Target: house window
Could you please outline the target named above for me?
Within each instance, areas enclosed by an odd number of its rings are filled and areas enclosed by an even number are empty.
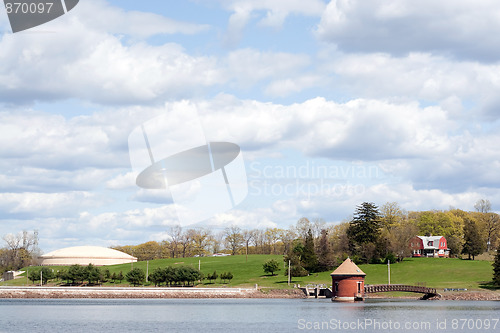
[[[357,290],[358,294],[361,293],[362,293],[361,288],[362,288],[361,285],[362,287],[362,282],[358,281],[360,282],[357,282]]]
[[[427,243],[428,246],[433,246],[433,241],[428,241],[428,245]]]
[[[335,284],[335,292],[338,293],[339,289],[339,284],[337,281]]]

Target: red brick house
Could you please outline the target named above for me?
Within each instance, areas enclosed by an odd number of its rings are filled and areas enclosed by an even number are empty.
[[[366,274],[362,271],[359,268],[350,258],[347,258],[336,270],[331,273],[332,279],[332,301],[349,301],[364,300],[364,281]]]
[[[410,240],[410,247],[412,251],[412,257],[449,257],[449,250],[447,246],[447,241],[445,237],[441,236],[416,236]]]

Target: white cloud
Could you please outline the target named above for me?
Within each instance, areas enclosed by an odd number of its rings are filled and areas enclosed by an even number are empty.
[[[248,149],[262,149],[292,147],[301,150],[304,154],[320,156],[336,159],[366,160],[384,158],[432,156],[443,154],[452,149],[448,132],[455,131],[455,124],[447,118],[446,112],[437,107],[420,108],[417,103],[403,103],[399,104],[373,100],[354,100],[344,104],[340,104],[320,98],[315,98],[302,103],[288,106],[252,101],[241,101],[221,107],[217,102],[199,106],[203,111],[202,120],[207,130],[207,136],[216,140],[231,139]]]
[[[219,214],[207,221],[207,223],[210,227],[222,229],[231,226],[236,226],[245,229],[256,229],[274,228],[278,226],[278,224],[270,218],[272,211],[268,209],[256,209],[250,212],[235,209],[228,212]]]
[[[326,67],[323,67],[337,79],[332,79],[332,85],[354,96],[362,96],[366,98],[383,99],[391,99],[397,101],[424,101],[439,104],[455,118],[467,118],[467,112],[472,110],[485,118],[494,119],[499,117],[498,108],[500,101],[497,97],[497,92],[500,87],[500,66],[495,63],[480,63],[473,61],[451,61],[442,56],[435,55],[428,53],[411,53],[403,57],[397,57],[384,53],[358,54],[347,54],[336,52],[326,52],[320,56]]]
[[[142,42],[134,42],[128,45],[119,37],[100,30],[84,20],[80,21],[78,15],[71,18],[51,21],[49,29],[54,29],[56,33],[46,34],[4,34],[0,42],[0,96],[4,103],[30,103],[36,100],[52,100],[74,98],[99,103],[125,104],[132,103],[151,103],[174,97],[195,95],[197,91],[219,84],[225,80],[218,72],[215,58],[203,56],[196,57],[188,55],[179,45],[171,44],[152,46]],[[125,17],[119,17],[120,21],[129,24]],[[111,22],[107,16],[102,19]],[[97,11],[96,16],[102,15]]]
[[[229,45],[237,43],[241,39],[244,29],[252,18],[256,17],[260,18],[258,25],[267,26],[275,28],[280,28],[288,16],[292,14],[310,16],[320,16],[325,7],[325,2],[318,0],[303,1],[297,0],[276,0],[272,1],[258,0],[219,0],[224,4],[225,8],[233,13],[229,19],[226,40]]]
[[[262,80],[278,80],[289,76],[294,73],[298,73],[310,64],[310,58],[306,55],[277,52],[263,52],[253,49],[240,49],[229,53],[226,63],[228,73],[226,76],[231,77],[237,82],[243,86],[249,87]]]
[[[95,29],[109,33],[130,35],[135,38],[145,38],[159,34],[194,34],[202,32],[210,28],[208,25],[184,22],[168,18],[157,14],[137,11],[126,11],[120,8],[112,6],[102,0],[88,0],[80,2],[78,6],[71,12],[73,19],[78,19],[84,24]]]
[[[135,188],[136,184],[136,174],[133,172],[128,172],[125,174],[120,174],[106,182],[106,186],[108,189],[117,190]]]
[[[304,90],[311,88],[317,87],[326,81],[322,76],[318,75],[304,74],[306,75],[300,75],[296,77],[279,80],[279,79],[274,81],[269,84],[265,90],[265,93],[270,96],[283,97],[289,96],[295,93],[299,93]]]
[[[5,173],[0,175],[0,189],[5,192],[40,192],[51,193],[69,191],[91,190],[99,187],[102,182],[109,178],[111,174],[109,170],[94,168],[83,167],[76,170],[62,170],[46,169],[38,167],[26,166],[18,165],[14,166],[11,159],[11,164],[9,169],[5,166],[2,167]]]
[[[490,133],[468,132],[441,107],[422,107],[414,102],[401,103],[363,99],[340,103],[317,98],[300,103],[285,105],[238,99],[227,95],[221,95],[214,99],[196,102],[172,102],[160,107],[110,109],[94,115],[69,119],[31,111],[17,114],[3,112],[0,139],[7,143],[14,136],[17,140],[16,145],[3,145],[0,153],[3,157],[1,177],[6,198],[17,192],[2,210],[5,217],[28,213],[26,203],[40,196],[37,192],[51,192],[56,196],[73,198],[76,191],[95,190],[103,186],[115,195],[124,194],[120,200],[134,200],[136,206],[145,203],[168,206],[151,212],[131,211],[94,219],[93,226],[104,225],[108,219],[126,221],[123,228],[135,221],[146,228],[177,222],[176,211],[168,191],[144,191],[137,188],[130,167],[126,142],[131,129],[155,115],[166,112],[172,116],[171,123],[176,124],[175,115],[187,110],[197,109],[208,140],[233,142],[241,146],[243,157],[252,156],[258,160],[271,160],[278,164],[287,150],[301,153],[304,160],[321,160],[320,165],[345,161],[361,161],[379,164],[386,177],[408,183],[418,191],[435,190],[455,196],[478,188],[487,189],[500,185],[500,178],[497,174],[500,160],[495,144],[499,139],[492,128]],[[333,196],[337,200],[362,200],[361,196],[336,188],[326,196]],[[286,209],[299,215],[304,212],[315,213],[309,197],[305,197],[295,209]],[[54,212],[61,216],[70,216],[87,208],[73,208]],[[386,180],[368,178],[355,183],[368,187]],[[274,211],[283,212],[284,203],[276,202]],[[226,215],[220,215],[218,223],[230,220]],[[278,223],[277,213],[268,218],[274,223]],[[110,211],[120,205],[115,199]],[[236,220],[244,222],[243,216],[235,216]],[[34,205],[33,212],[40,206],[52,207],[48,205]]]
[[[322,16],[317,32],[320,39],[333,43],[343,50],[351,52],[384,52],[398,55],[402,55],[410,52],[435,52],[459,58],[493,61],[498,60],[498,51],[500,47],[500,43],[496,37],[500,31],[500,8],[497,2],[490,0],[469,1],[465,0],[421,1],[404,0],[395,2],[380,0],[367,1],[353,0],[331,0]]]
[[[35,193],[0,193],[0,210],[5,212],[12,216],[17,216],[21,218],[48,217],[57,217],[74,216],[81,208],[96,207],[103,204],[102,198],[98,199],[95,194],[88,192],[45,193]]]
[[[90,167],[111,167],[123,166],[123,159],[120,155],[120,151],[112,150],[117,143],[109,140],[114,134],[114,129],[121,121],[118,116],[116,125],[112,123],[102,126],[94,122],[87,122],[87,118],[75,118],[68,120],[61,116],[31,111],[13,112],[0,113],[0,137],[3,142],[11,142],[11,144],[0,146],[0,153],[4,160],[9,160],[10,167],[29,167],[64,170],[84,169]]]

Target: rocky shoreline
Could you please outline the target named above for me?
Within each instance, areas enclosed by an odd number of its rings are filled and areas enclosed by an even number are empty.
[[[0,287],[0,298],[37,298],[50,299],[79,298],[107,298],[111,299],[128,298],[298,298],[307,298],[303,291],[299,289],[269,289],[265,288],[257,289],[233,288],[155,288],[151,287],[121,288],[91,287]],[[482,301],[500,301],[500,291],[467,291],[465,292],[447,292],[441,293],[441,298],[434,298],[434,300]],[[418,296],[413,297],[407,296],[392,296],[381,294],[374,294],[369,297],[371,299],[383,298],[408,299],[418,299]]]
[[[466,291],[464,292],[441,292],[439,297],[434,297],[428,300],[446,300],[469,301],[500,301],[500,291]],[[418,294],[415,294],[415,296],[394,296],[381,293],[379,294],[370,294],[368,298],[369,299],[418,299]]]
[[[231,288],[130,288],[68,287],[64,288],[52,287],[45,288],[41,287],[19,287],[15,288],[0,288],[0,298],[34,298],[53,299],[76,298],[107,298],[111,299],[128,298],[306,298],[302,291],[295,289],[253,289]]]
[[[492,292],[484,291],[469,291],[465,292],[450,293],[446,292],[441,294],[442,295],[441,300],[455,300],[466,301],[470,300],[477,301],[500,301],[500,292],[496,291],[497,292],[491,291]]]

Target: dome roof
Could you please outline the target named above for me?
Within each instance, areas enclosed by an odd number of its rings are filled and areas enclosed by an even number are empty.
[[[137,258],[120,251],[108,248],[96,246],[77,246],[75,247],[70,247],[57,250],[48,253],[40,256],[42,260],[42,265],[73,265],[71,264],[87,265],[91,263],[95,265],[109,265],[125,263],[136,262]]]

